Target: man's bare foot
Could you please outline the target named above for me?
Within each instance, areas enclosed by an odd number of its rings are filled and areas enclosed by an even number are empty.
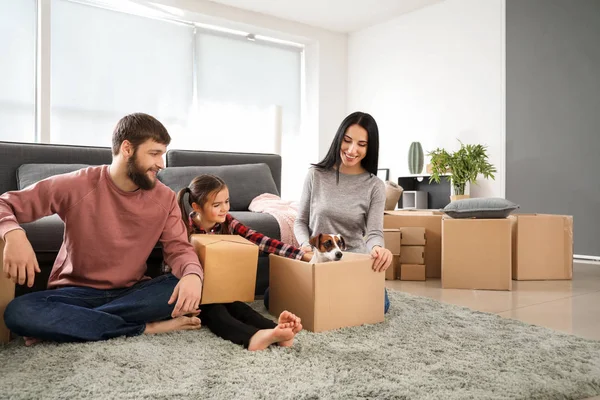
[[[31,346],[37,343],[43,342],[42,341],[42,340],[37,338],[29,337],[23,337],[25,341],[25,345],[27,346]]]
[[[285,326],[290,326],[295,337],[296,334],[302,330],[301,319],[294,314],[288,311],[283,311],[280,315],[278,321],[279,324]],[[294,340],[293,336],[290,340],[279,342],[279,346],[286,347],[292,347]]]
[[[294,334],[291,327],[285,328],[279,325],[273,329],[266,329],[260,330],[252,336],[247,350],[251,351],[264,350],[272,344],[281,342],[286,341],[293,340]]]
[[[146,324],[146,328],[143,334],[155,334],[168,332],[182,330],[195,330],[201,328],[201,320],[197,317],[193,317],[181,316],[176,318],[168,320],[155,322],[151,322]]]

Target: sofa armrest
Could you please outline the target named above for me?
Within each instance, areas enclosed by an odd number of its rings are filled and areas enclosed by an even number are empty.
[[[10,332],[6,326],[4,322],[4,312],[9,302],[14,298],[15,294],[15,286],[14,282],[6,277],[4,273],[0,270],[0,343],[7,343],[10,339]],[[3,263],[4,241],[0,238],[0,267],[4,268],[3,267]]]

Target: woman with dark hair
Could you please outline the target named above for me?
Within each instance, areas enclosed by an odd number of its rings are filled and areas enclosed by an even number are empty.
[[[304,185],[294,229],[297,240],[303,248],[309,246],[309,239],[313,233],[329,233],[340,234],[344,237],[348,251],[371,254],[374,260],[373,269],[379,272],[385,271],[390,265],[392,260],[392,253],[384,247],[383,230],[383,222],[385,199],[385,186],[382,180],[377,177],[379,142],[379,134],[377,124],[372,116],[363,112],[354,112],[345,118],[340,125],[327,154],[323,160],[309,169]],[[385,311],[389,310],[389,300],[385,292]]]

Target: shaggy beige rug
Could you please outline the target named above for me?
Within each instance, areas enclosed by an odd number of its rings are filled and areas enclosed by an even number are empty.
[[[383,323],[316,334],[308,332],[300,333],[292,349],[274,347],[262,352],[249,352],[236,345],[218,338],[206,329],[148,337],[120,338],[104,342],[59,345],[46,342],[27,349],[20,340],[0,348],[0,398],[21,399],[140,399],[344,399],[367,398],[399,399],[580,399],[600,394],[600,343],[480,312],[390,290],[391,310]],[[260,301],[252,306],[265,311]]]

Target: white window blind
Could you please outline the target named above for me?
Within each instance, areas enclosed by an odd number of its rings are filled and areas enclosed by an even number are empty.
[[[293,165],[298,149],[294,146],[299,140],[301,113],[301,52],[297,49],[289,49],[252,41],[207,33],[199,32],[196,38],[198,103],[193,125],[185,147],[206,150],[270,153],[277,152],[282,155],[283,163],[282,197],[292,199],[299,198],[306,167]]]
[[[112,131],[116,122],[125,115],[134,112],[143,112],[153,115],[165,125],[173,137],[181,135],[187,124],[193,93],[193,27],[181,24],[138,16],[62,0],[53,0],[51,18],[51,103],[51,142],[58,143],[110,146]]]
[[[35,141],[35,84],[36,0],[0,0],[0,140],[9,141],[20,141],[31,142]]]

